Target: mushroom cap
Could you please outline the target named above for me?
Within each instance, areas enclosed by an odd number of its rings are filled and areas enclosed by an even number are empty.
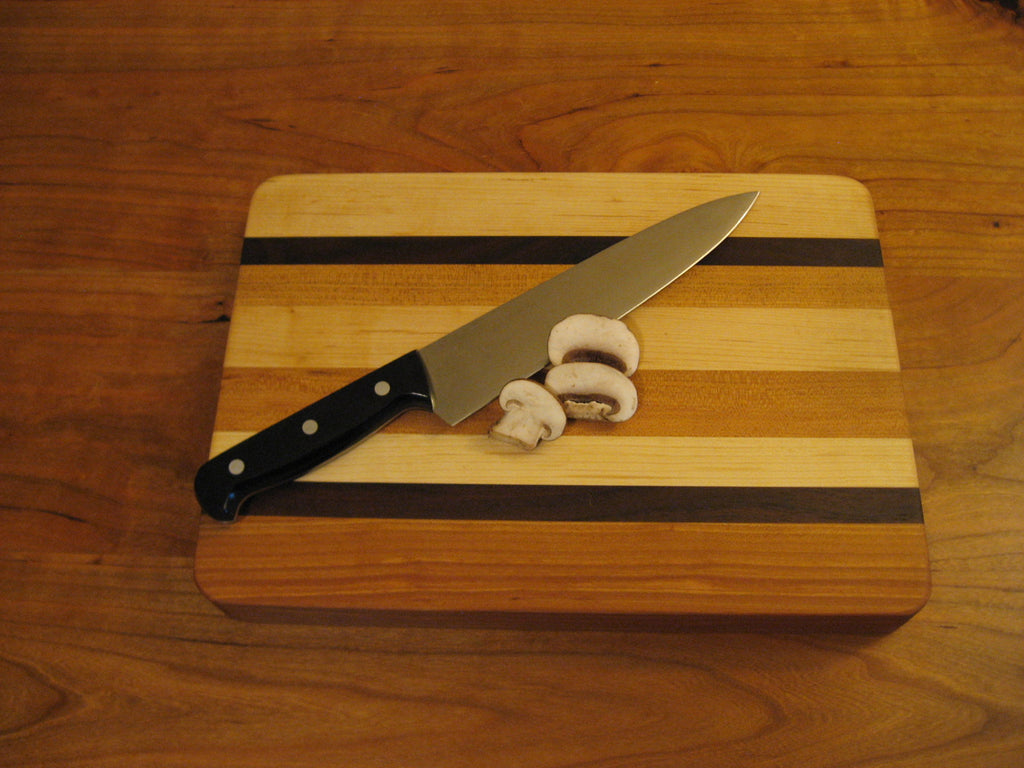
[[[504,417],[491,428],[490,435],[500,440],[517,445],[528,450],[533,448],[542,440],[553,440],[561,436],[567,423],[566,415],[558,399],[542,385],[530,379],[517,379],[506,384],[499,395],[499,404],[506,413]]]
[[[638,396],[634,384],[627,376],[616,369],[600,363],[586,362],[575,362],[555,366],[548,371],[545,384],[558,398],[570,418],[599,421],[622,422],[633,416],[638,406]]]
[[[639,363],[640,353],[639,343],[626,324],[620,320],[593,314],[576,314],[565,318],[553,327],[549,335],[548,346],[549,359],[555,366],[575,362],[597,362],[612,366],[630,377],[636,370]]]

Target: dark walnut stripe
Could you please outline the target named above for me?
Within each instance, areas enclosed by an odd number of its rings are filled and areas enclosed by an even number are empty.
[[[244,239],[241,265],[379,264],[574,264],[623,239],[619,237],[552,236],[546,237],[474,236],[460,237],[265,237]],[[780,266],[881,267],[883,263],[879,242],[875,239],[826,238],[730,237],[702,262],[709,265]]]
[[[345,517],[443,520],[709,523],[828,523],[919,524],[923,522],[920,494],[917,488],[765,488],[605,486],[501,486],[462,484],[417,484],[297,482],[254,496],[244,508],[245,514],[255,516]]]

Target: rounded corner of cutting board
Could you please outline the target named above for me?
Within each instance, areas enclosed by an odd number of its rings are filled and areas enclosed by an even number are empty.
[[[829,179],[838,188],[846,188],[850,190],[850,197],[854,199],[859,199],[870,211],[874,212],[874,207],[873,198],[869,188],[865,183],[853,177],[842,175],[827,175],[823,178]]]
[[[920,527],[923,543],[923,550],[920,557],[922,572],[913,584],[917,591],[909,596],[905,607],[901,614],[908,620],[920,612],[930,601],[932,593],[932,581],[929,555],[923,523]]]
[[[278,211],[287,204],[287,200],[303,197],[308,186],[308,180],[318,178],[328,178],[332,174],[281,174],[268,177],[258,183],[251,195],[247,215],[245,237],[253,236],[252,229],[254,222],[259,222],[263,216],[270,212]]]
[[[281,174],[268,177],[258,183],[251,196],[250,208],[252,203],[261,201],[268,196],[273,196],[280,187],[287,185],[301,184],[303,179],[309,177],[304,174]]]

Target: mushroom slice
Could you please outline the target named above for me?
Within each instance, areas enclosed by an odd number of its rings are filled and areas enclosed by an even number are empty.
[[[604,364],[589,362],[577,362],[554,366],[547,372],[546,386],[559,398],[569,418],[584,420],[618,422],[625,421],[634,415],[638,405],[638,398],[635,386],[625,374]]]
[[[529,379],[520,379],[506,383],[499,396],[499,403],[506,414],[490,429],[489,436],[530,451],[542,440],[553,440],[561,436],[566,424],[566,415],[558,399],[542,385]]]
[[[640,355],[639,343],[626,324],[620,320],[593,314],[576,314],[565,318],[552,328],[548,342],[548,354],[553,365],[577,362],[592,362],[601,363],[615,368],[627,376],[631,376],[637,369]]]

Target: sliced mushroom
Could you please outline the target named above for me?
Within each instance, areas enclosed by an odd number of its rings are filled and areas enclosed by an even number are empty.
[[[555,366],[548,371],[545,385],[557,396],[569,418],[584,420],[618,422],[625,421],[634,415],[638,405],[638,398],[635,386],[627,376],[616,369],[603,364],[590,362],[575,362]]]
[[[558,366],[562,364],[578,362],[593,362],[609,365],[629,377],[637,370],[640,354],[639,343],[626,324],[620,320],[593,314],[578,314],[569,316],[554,326],[549,336],[548,347],[549,357],[553,365]]]
[[[566,415],[558,399],[540,383],[526,379],[519,379],[507,383],[499,395],[499,403],[506,414],[491,428],[489,435],[493,438],[529,450],[535,448],[541,440],[553,440],[561,436],[566,424]]]

